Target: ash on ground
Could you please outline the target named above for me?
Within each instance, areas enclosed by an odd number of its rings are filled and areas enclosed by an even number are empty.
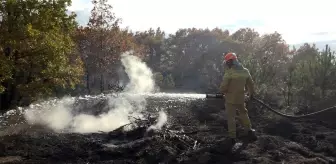
[[[327,117],[336,113],[328,112],[319,117],[297,120],[289,120],[281,118],[270,117],[268,112],[260,113],[261,108],[256,105],[248,110],[254,127],[257,131],[258,141],[243,144],[235,151],[224,144],[227,137],[227,127],[225,117],[224,104],[219,100],[204,101],[200,100],[188,100],[182,101],[174,99],[152,98],[147,100],[147,108],[144,119],[134,119],[132,124],[123,126],[110,132],[102,132],[82,134],[78,133],[57,133],[41,125],[30,125],[23,123],[13,124],[2,127],[0,139],[0,163],[122,163],[136,164],[147,163],[188,163],[193,164],[202,163],[235,163],[239,164],[246,163],[305,163],[309,164],[332,163],[336,154],[336,132],[333,120],[321,121],[322,117]],[[158,115],[158,106],[165,106],[164,111],[168,116],[166,124],[160,129],[149,130],[150,126],[156,123]],[[104,99],[90,101],[88,109],[93,114],[99,113],[100,109],[106,110]],[[13,122],[21,118],[15,118]],[[238,129],[241,128],[238,121]],[[133,127],[130,131],[128,127]]]

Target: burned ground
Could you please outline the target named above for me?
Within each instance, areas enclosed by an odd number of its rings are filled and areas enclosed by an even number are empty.
[[[250,111],[252,122],[258,133],[258,140],[252,143],[245,144],[235,151],[225,145],[226,129],[225,113],[222,102],[215,100],[207,100],[181,101],[165,99],[149,100],[148,109],[155,111],[158,105],[163,104],[168,108],[164,110],[168,115],[168,123],[160,131],[146,132],[147,127],[152,123],[149,119],[138,123],[143,126],[127,132],[120,130],[104,133],[83,134],[69,133],[56,133],[42,127],[20,124],[4,129],[0,138],[0,163],[117,163],[222,163],[307,163],[311,164],[320,163],[331,163],[336,154],[336,131],[331,122],[320,120],[324,117],[330,116],[332,112],[325,113],[317,117],[298,120],[291,120],[278,117],[270,117],[267,112],[260,113],[262,109],[255,105]],[[99,102],[96,107],[98,111],[103,102]]]

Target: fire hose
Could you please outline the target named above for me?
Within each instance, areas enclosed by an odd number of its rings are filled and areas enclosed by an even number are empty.
[[[336,106],[332,106],[318,111],[307,114],[301,115],[288,115],[280,112],[274,109],[267,104],[253,96],[252,95],[251,99],[257,102],[263,106],[267,109],[274,113],[283,117],[290,118],[297,118],[295,119],[307,117],[315,115],[328,111],[335,109],[336,109]],[[212,98],[225,99],[225,96],[222,94],[206,94],[206,98]]]

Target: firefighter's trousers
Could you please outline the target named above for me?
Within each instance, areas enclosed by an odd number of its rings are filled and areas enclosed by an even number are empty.
[[[238,119],[242,124],[244,128],[244,132],[247,133],[252,127],[251,128],[251,123],[249,118],[247,108],[246,110],[245,104],[235,104],[225,103],[226,113],[227,113],[228,129],[229,137],[232,138],[236,138],[236,110],[238,110]]]

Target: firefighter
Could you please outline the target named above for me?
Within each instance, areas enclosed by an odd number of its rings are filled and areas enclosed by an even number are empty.
[[[225,97],[225,106],[227,115],[228,127],[229,139],[232,144],[236,144],[236,109],[238,109],[239,118],[244,128],[244,136],[249,139],[256,140],[256,137],[254,129],[252,129],[251,123],[248,114],[248,112],[245,106],[245,86],[248,90],[248,98],[250,99],[254,94],[254,86],[253,81],[248,69],[245,68],[238,62],[236,53],[229,52],[224,54],[224,59],[226,70],[225,68],[224,76],[223,80],[220,86],[220,91]]]

